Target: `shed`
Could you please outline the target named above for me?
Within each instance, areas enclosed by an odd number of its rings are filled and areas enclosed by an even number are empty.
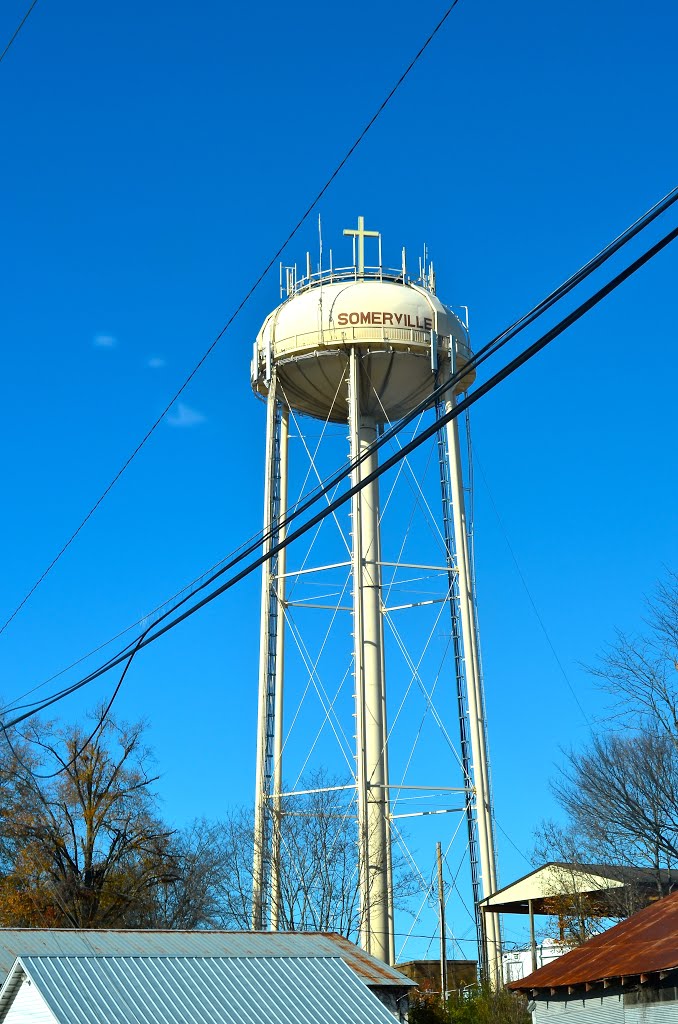
[[[533,1007],[533,1024],[642,1024],[666,1024],[678,1021],[678,891],[659,900],[582,945],[520,980],[509,984],[508,988],[530,994]]]
[[[54,956],[117,956],[121,957],[180,956],[199,958],[221,957],[241,959],[339,958],[393,1014],[399,1017],[406,1013],[409,993],[414,984],[405,974],[375,958],[337,933],[305,932],[267,932],[212,930],[183,931],[177,930],[71,929],[6,929],[0,929],[0,984],[6,979],[17,957]]]
[[[672,890],[677,881],[671,871],[620,865],[549,862],[480,901],[479,906],[484,913],[529,915],[531,959],[533,971],[537,968],[537,946],[535,936],[535,915],[563,916],[574,901],[588,916],[602,918],[623,916],[618,910],[626,905],[630,891],[636,899],[649,903]]]
[[[664,891],[671,891],[678,880],[669,871],[607,864],[579,864],[563,862],[549,862],[480,901],[479,906],[486,912],[516,914],[558,915],[562,907],[562,898],[576,895],[584,898],[588,914],[604,918],[610,915],[624,889],[632,888],[649,902],[661,895],[658,886],[658,879]]]
[[[339,957],[259,957],[123,956],[23,956],[16,960],[0,992],[0,1024],[122,1024],[278,1024],[392,1024],[393,1017],[381,1003]]]

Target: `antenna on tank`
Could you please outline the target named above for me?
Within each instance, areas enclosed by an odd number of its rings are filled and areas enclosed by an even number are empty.
[[[281,261],[280,266],[280,294],[281,298],[289,298],[294,292],[296,288],[296,266],[285,266]]]
[[[312,270],[311,256],[309,251],[307,251],[306,256],[306,274],[309,284],[310,282]]]
[[[406,250],[404,246],[402,249],[402,279],[404,284],[406,280]]]
[[[323,341],[323,274],[322,263],[323,251],[322,232],[321,215],[318,214],[319,257],[318,273],[319,289],[319,314],[320,336],[321,344]]]

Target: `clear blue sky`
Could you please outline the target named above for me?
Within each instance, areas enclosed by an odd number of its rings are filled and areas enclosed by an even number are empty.
[[[3,620],[42,571],[197,360],[445,9],[444,3],[225,5],[210,2],[91,5],[78,0],[40,0],[0,68],[2,217],[0,331],[4,352],[2,417],[4,497],[0,509]],[[426,242],[435,260],[442,301],[469,304],[476,348],[530,307],[676,183],[675,63],[678,11],[668,0],[644,3],[461,0],[440,35],[320,205],[326,244],[340,251],[340,232],[361,213],[383,233],[385,258],[397,262],[403,243],[413,255]],[[509,552],[507,538],[572,687],[592,722],[605,704],[582,668],[619,627],[632,630],[642,622],[643,598],[667,565],[677,565],[674,380],[677,366],[674,301],[678,250],[670,249],[475,409],[478,585],[497,818],[501,877],[505,883],[528,869],[512,844],[529,854],[534,827],[554,810],[547,783],[563,747],[584,743],[589,729],[545,639]],[[10,700],[144,614],[260,527],[264,412],[249,390],[249,361],[256,330],[278,297],[276,272],[265,282],[184,396],[184,405],[155,436],[45,583],[0,640],[0,694]],[[118,703],[121,715],[148,718],[168,816],[179,824],[198,814],[215,816],[252,798],[259,598],[255,577],[138,659]],[[9,38],[27,5],[8,0],[0,14],[0,42]],[[292,263],[317,242],[314,216],[288,251]],[[73,717],[108,693],[108,683],[60,708]]]

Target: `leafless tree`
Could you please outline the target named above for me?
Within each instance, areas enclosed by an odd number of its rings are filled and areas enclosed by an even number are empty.
[[[669,571],[664,579],[658,583],[653,596],[648,602],[644,631],[631,634],[618,631],[614,642],[606,647],[595,665],[589,666],[589,670],[615,699],[615,711],[618,722],[631,728],[649,728],[665,732],[678,745],[678,573]]]
[[[176,831],[169,837],[165,853],[164,874],[160,876],[157,884],[150,887],[145,899],[136,903],[126,916],[126,926],[144,928],[187,929],[221,927],[223,920],[224,882],[230,867],[228,845],[225,841],[225,830],[222,824],[204,819],[197,819],[187,827]]]
[[[672,892],[678,881],[678,574],[668,573],[649,602],[644,631],[634,635],[619,632],[590,671],[615,699],[612,718],[583,750],[568,752],[559,776],[551,786],[567,820],[564,827],[545,822],[537,836],[537,859],[563,861],[577,866],[604,865],[619,867],[624,884],[617,895],[609,894],[610,917],[622,918],[643,906],[650,899]],[[561,920],[573,941],[580,941],[601,926],[589,913],[591,902],[572,896],[570,907],[562,909]]]
[[[302,782],[301,789],[311,791],[300,797],[288,798],[284,802],[281,829],[280,893],[278,907],[279,927],[283,930],[331,930],[356,939],[360,924],[356,811],[347,790],[342,788],[342,783],[321,770]],[[242,809],[222,824],[228,867],[224,877],[221,899],[223,925],[227,927],[249,928],[251,920],[253,833],[251,811]],[[396,855],[394,866],[394,901],[403,907],[414,888],[413,878]]]

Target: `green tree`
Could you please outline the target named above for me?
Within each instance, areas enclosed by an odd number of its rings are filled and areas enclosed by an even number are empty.
[[[453,995],[443,1006],[439,998],[423,995],[413,999],[408,1016],[409,1024],[530,1024],[531,1017],[527,1010],[527,1000],[524,996],[501,989],[493,993],[489,988],[479,987]]]

